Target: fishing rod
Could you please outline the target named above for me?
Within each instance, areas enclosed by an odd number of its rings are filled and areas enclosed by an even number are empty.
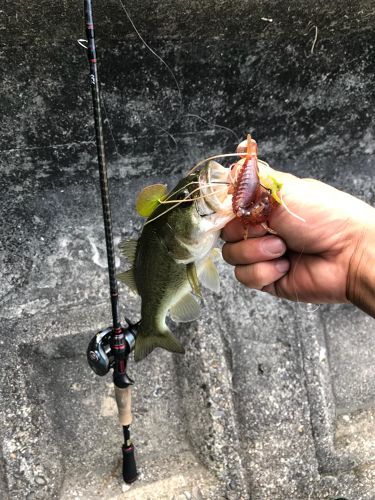
[[[131,386],[134,382],[127,374],[128,355],[134,349],[136,334],[136,329],[126,317],[126,327],[121,324],[119,312],[118,286],[116,277],[114,245],[113,241],[112,222],[106,161],[104,143],[100,91],[99,87],[93,17],[91,0],[84,0],[84,13],[87,41],[87,50],[90,72],[90,81],[92,94],[100,185],[107,255],[110,296],[112,312],[112,326],[98,332],[89,343],[87,351],[88,364],[97,375],[104,376],[113,368],[113,379],[120,424],[122,425],[124,437],[124,443],[122,447],[123,461],[123,478],[126,483],[133,483],[137,477],[137,471],[134,453],[134,446],[130,438],[130,425],[132,421],[131,404]]]

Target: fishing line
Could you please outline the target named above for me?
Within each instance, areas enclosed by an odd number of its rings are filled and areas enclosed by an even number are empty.
[[[172,70],[163,58],[156,53],[156,52],[144,39],[137,28],[122,0],[119,0],[120,5],[138,37],[147,49],[166,67],[168,71],[171,75],[175,83],[178,92],[180,104],[180,115],[182,112],[183,104],[181,88]],[[119,153],[119,149],[117,145],[113,131],[107,111],[103,94],[101,99],[106,119],[107,124],[110,132],[111,138],[114,144],[115,150],[116,155],[122,158],[125,157]],[[173,141],[175,144],[177,150],[177,143],[172,134],[162,127],[156,126],[165,132]],[[82,39],[78,40],[78,42],[82,47],[87,48],[82,42],[86,42],[86,40]],[[179,113],[171,124],[172,125],[179,118]]]
[[[279,195],[280,199],[282,203],[281,203],[285,210],[292,216],[304,223],[306,223],[306,219],[298,215],[289,209],[285,202],[284,203],[283,197],[281,192],[280,190]]]
[[[186,189],[188,187],[194,184],[199,184],[199,180],[194,180],[196,181],[191,181],[187,184],[176,190],[172,190],[166,197],[163,201],[168,200],[173,196],[171,195],[175,195]],[[207,166],[204,168],[208,168],[208,164]],[[203,172],[203,169],[202,170]]]
[[[305,303],[300,302],[299,305],[305,313],[314,313],[320,309],[321,304],[307,303]],[[302,307],[302,305],[303,304],[306,306],[304,307]]]
[[[135,24],[123,0],[118,0],[120,5],[132,27],[138,37],[149,52],[161,62],[170,74],[175,84],[178,93],[180,104],[180,108],[174,119],[170,124],[170,129],[182,114],[184,106],[183,105],[183,99],[181,87],[173,71],[166,61],[147,43]],[[200,120],[210,126],[222,129],[233,134],[238,142],[240,142],[239,136],[230,128],[217,124],[208,122],[208,121],[198,115],[192,114],[186,114],[187,117],[193,117]],[[103,106],[105,113],[108,126],[115,146],[116,154],[123,157],[118,151],[118,149],[110,123],[109,117],[104,104],[104,98],[102,98]],[[159,128],[165,132],[173,141],[177,149],[177,142],[171,133],[163,127],[156,125]],[[79,40],[78,42],[81,46],[85,46],[81,43],[86,40]]]
[[[171,68],[162,57],[158,55],[155,51],[144,39],[137,28],[124,4],[123,0],[119,0],[120,5],[125,13],[135,32],[146,48],[164,65],[172,77],[175,83],[176,87],[178,91],[181,107],[182,107],[183,102],[182,98],[182,94],[180,86]]]
[[[125,14],[132,26],[135,32],[141,41],[148,50],[165,66],[172,77],[175,83],[178,92],[180,103],[180,108],[182,113],[183,104],[182,95],[180,86],[172,70],[163,58],[156,53],[156,52],[144,39],[137,28],[122,0],[118,0]],[[113,131],[107,111],[103,94],[102,95],[102,103],[106,119],[106,120],[115,149],[116,154],[122,158],[125,158],[119,152],[117,144],[114,135]],[[156,126],[165,132],[173,141],[177,148],[177,143],[172,134],[162,127]],[[78,42],[80,46],[87,49],[83,42],[88,42],[84,39],[79,39]],[[178,116],[177,116],[172,123],[173,123],[177,120]]]
[[[170,199],[160,200],[160,204],[169,204],[173,203],[178,204],[183,203],[186,201],[194,201],[199,199],[203,199],[209,196],[213,196],[215,194],[219,193],[224,192],[226,188],[221,190],[209,193],[205,195],[200,196],[191,198],[191,195],[195,194],[197,192],[201,189],[201,185],[192,191],[183,199]],[[227,186],[229,184],[225,183],[221,183],[223,184],[217,182],[216,184],[219,184]],[[205,187],[211,187],[211,184],[205,184],[204,188]],[[172,193],[177,195],[177,192]]]
[[[77,42],[80,46],[87,50],[87,49],[88,48],[86,44],[85,46],[85,42],[87,45],[87,40],[85,39],[78,39]]]
[[[199,181],[192,181],[187,184],[183,186],[177,190],[173,190],[169,193],[165,199],[161,201],[165,202],[171,199],[171,197],[183,191],[188,187],[194,184],[199,184]],[[176,202],[181,200],[175,200]]]
[[[235,133],[235,131],[229,128],[215,123],[211,123],[206,120],[198,115],[189,113],[184,116],[196,118],[210,126],[214,127],[215,128],[219,128],[227,131],[233,134],[235,137],[238,143],[241,142],[241,138]]]
[[[171,199],[172,195],[175,195],[181,192],[187,188],[188,187],[194,184],[199,184],[199,183],[198,179],[197,181],[191,181],[187,184],[183,186],[177,190],[172,190],[162,202],[166,202],[166,201]],[[229,185],[229,183],[222,181],[212,181],[209,183],[205,185],[210,186],[211,186],[211,184]],[[176,202],[181,200],[174,200]],[[191,194],[193,193],[189,193],[189,195]]]
[[[157,129],[158,128],[167,134],[172,140],[175,146],[174,149],[175,153],[178,149],[178,144],[176,140],[172,134],[166,129],[160,126],[161,125],[156,125]]]
[[[292,279],[293,287],[297,304],[300,304],[300,302],[297,290],[295,278],[296,271],[303,254],[304,250],[304,246],[303,246],[296,259],[292,274]]]
[[[244,156],[243,152],[239,153],[230,153],[212,156],[199,162],[194,166],[192,168],[188,173],[190,175],[202,165],[209,161],[221,158],[237,156]],[[282,197],[282,193],[280,191],[280,196],[281,204],[289,214],[304,223],[307,221],[304,218],[292,212],[286,204]],[[261,160],[258,160],[258,163],[260,163],[264,166],[269,168],[269,165]],[[233,177],[229,171],[230,180],[233,181]]]
[[[104,123],[108,126],[112,140],[114,144],[116,155],[120,156],[121,158],[125,158],[119,153],[117,145],[110,122],[106,107],[105,102],[102,91],[102,87],[101,89],[101,95],[102,99],[101,100],[104,111],[105,116],[105,120]]]
[[[317,311],[320,307],[320,304],[314,304],[310,302],[305,302],[300,300],[297,290],[295,276],[298,267],[300,263],[300,261],[304,253],[304,249],[305,247],[303,246],[297,257],[292,274],[292,280],[293,286],[296,302],[296,306],[300,309],[305,313],[309,313],[309,312],[313,313]],[[316,307],[311,307],[314,306]]]
[[[199,168],[200,166],[209,161],[221,158],[229,157],[233,157],[244,156],[244,153],[225,153],[223,154],[215,155],[200,161],[192,167],[188,174],[189,175]]]
[[[172,203],[173,205],[154,218],[147,220],[144,225],[145,226],[150,223],[156,220],[167,213],[172,210],[177,206],[187,201],[195,201],[199,199],[203,199],[207,197],[218,193],[216,192],[212,193],[209,193],[203,196],[198,197],[194,198],[191,199],[187,197],[181,200],[174,200],[169,203]],[[189,196],[200,189],[200,187],[190,193],[189,192]],[[222,191],[224,192],[224,188]],[[159,202],[162,203],[164,202]]]

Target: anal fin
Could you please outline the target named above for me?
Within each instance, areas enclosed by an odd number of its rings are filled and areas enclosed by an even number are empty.
[[[200,306],[191,294],[189,293],[186,295],[170,308],[170,316],[173,321],[178,322],[187,322],[196,320],[199,316],[201,308]]]

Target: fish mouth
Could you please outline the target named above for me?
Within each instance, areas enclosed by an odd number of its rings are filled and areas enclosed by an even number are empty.
[[[210,215],[214,213],[225,214],[232,213],[232,195],[228,193],[229,184],[228,179],[229,169],[224,167],[216,161],[210,160],[199,176],[200,197],[196,201],[198,213],[201,215]]]

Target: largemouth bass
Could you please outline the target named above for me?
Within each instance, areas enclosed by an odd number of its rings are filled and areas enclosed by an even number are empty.
[[[140,295],[142,301],[141,310],[141,319],[139,324],[134,353],[136,362],[142,359],[158,346],[173,352],[183,353],[184,349],[180,342],[174,337],[166,324],[167,314],[176,322],[191,321],[197,319],[201,310],[198,299],[201,295],[199,281],[204,286],[216,292],[219,290],[219,276],[212,259],[212,254],[221,229],[235,216],[232,209],[232,195],[228,193],[228,169],[211,160],[204,168],[183,178],[169,194],[164,186],[159,184],[145,189],[140,195],[137,203],[141,213],[149,215],[138,240],[121,243],[122,251],[132,264],[132,268],[117,277]]]

